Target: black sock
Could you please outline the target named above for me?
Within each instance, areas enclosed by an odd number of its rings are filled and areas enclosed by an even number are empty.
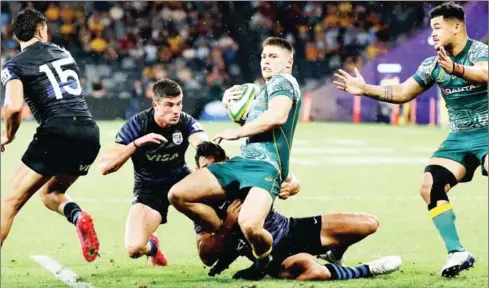
[[[148,242],[151,248],[151,249],[147,255],[148,256],[155,256],[158,250],[158,248],[154,242],[150,240]]]
[[[77,220],[79,215],[82,211],[81,209],[76,203],[72,202],[68,202],[65,206],[64,205],[63,212],[68,221],[73,224],[76,225]]]
[[[372,275],[368,266],[368,265],[363,264],[355,267],[346,267],[334,264],[328,264],[325,264],[326,268],[330,271],[331,276],[331,280],[344,280],[362,278],[367,278],[372,276]]]
[[[344,254],[348,248],[348,246],[342,247],[344,246],[339,246],[341,247],[337,247],[330,250],[334,257],[338,260],[342,259],[342,258]]]

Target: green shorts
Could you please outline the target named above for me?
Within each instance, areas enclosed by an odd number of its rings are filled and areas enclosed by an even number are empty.
[[[218,162],[208,166],[209,171],[216,177],[222,187],[228,195],[228,197],[237,198],[242,198],[247,195],[241,194],[248,192],[250,188],[255,187],[261,188],[269,192],[274,200],[279,193],[282,180],[282,178],[278,170],[271,164],[264,161],[252,160],[237,156],[223,162]]]
[[[439,148],[432,156],[433,157],[451,159],[463,165],[467,171],[466,175],[461,182],[468,182],[472,180],[474,173],[478,166],[481,166],[482,174],[486,176],[489,175],[483,165],[485,156],[488,152],[488,132],[487,128],[473,131],[469,131],[451,132]]]

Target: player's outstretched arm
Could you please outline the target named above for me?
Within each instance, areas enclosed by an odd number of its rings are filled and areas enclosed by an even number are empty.
[[[293,102],[291,98],[287,96],[275,96],[269,103],[269,109],[262,114],[256,119],[244,125],[237,130],[238,134],[240,138],[260,134],[273,129],[278,126],[283,125],[287,121],[289,112],[292,107]]]
[[[197,234],[197,245],[201,261],[207,266],[211,266],[217,261],[225,246],[224,244],[229,238],[232,234],[233,228],[237,225],[237,221],[241,205],[241,201],[235,200],[228,208],[226,218],[221,226],[216,233],[212,233],[201,231]]]
[[[99,165],[99,169],[102,175],[107,175],[112,173],[118,171],[131,156],[136,152],[137,148],[134,144],[134,142],[126,145],[116,143],[111,147],[109,151],[108,151],[102,155],[101,162]]]
[[[415,98],[426,90],[423,87],[415,81],[413,77],[408,78],[405,82],[399,84],[383,86],[367,84],[358,70],[355,67],[355,76],[353,76],[341,69],[334,75],[341,81],[334,81],[335,86],[339,89],[350,93],[357,96],[366,96],[373,99],[384,102],[400,104],[408,102]]]
[[[5,132],[2,136],[1,143],[3,152],[5,144],[12,142],[19,127],[21,123],[22,117],[22,109],[24,104],[24,100],[23,85],[20,79],[13,79],[6,83],[5,103],[4,106],[5,128]]]
[[[160,144],[168,141],[164,137],[159,134],[153,133],[149,133],[125,145],[123,144],[115,143],[109,151],[103,154],[99,168],[102,175],[106,175],[118,171],[135,152],[140,148],[148,145],[149,144]]]

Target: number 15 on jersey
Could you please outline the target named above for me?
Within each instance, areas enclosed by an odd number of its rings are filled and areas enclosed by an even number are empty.
[[[63,59],[56,60],[50,63],[56,72],[61,82],[58,82],[53,72],[49,66],[49,64],[45,64],[39,67],[39,71],[45,73],[49,80],[53,88],[57,100],[58,99],[63,99],[63,94],[61,89],[63,89],[70,94],[75,96],[79,96],[82,92],[82,88],[80,83],[79,78],[76,72],[70,69],[63,70],[62,67],[63,66],[71,64],[74,64],[74,60],[72,57],[62,58]],[[70,76],[75,82],[76,86],[75,88],[68,86],[70,85],[69,80]]]

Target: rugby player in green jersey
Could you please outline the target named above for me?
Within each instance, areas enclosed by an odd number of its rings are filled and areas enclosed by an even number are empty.
[[[244,235],[250,244],[258,267],[267,267],[271,261],[273,237],[263,226],[274,200],[280,191],[280,186],[289,175],[289,160],[295,128],[298,120],[301,100],[301,93],[296,79],[291,75],[293,63],[293,49],[291,44],[282,38],[271,37],[264,40],[261,58],[262,77],[267,81],[265,87],[255,96],[245,124],[239,128],[225,131],[216,136],[216,140],[235,140],[247,137],[246,144],[241,147],[241,155],[224,162],[213,164],[206,168],[196,171],[172,187],[168,198],[176,209],[183,213],[196,223],[200,223],[208,231],[217,231],[222,221],[211,206],[203,204],[203,200],[221,200],[231,196],[235,193],[246,196],[242,205],[238,221]]]
[[[455,215],[446,193],[458,183],[471,181],[476,167],[481,166],[482,174],[487,176],[488,164],[488,92],[487,88],[488,76],[488,46],[480,42],[468,38],[465,23],[465,13],[462,7],[453,3],[444,3],[430,11],[432,37],[438,54],[423,61],[414,75],[401,84],[386,86],[367,85],[359,72],[355,69],[355,77],[342,70],[334,75],[342,81],[334,81],[336,87],[355,95],[362,95],[385,102],[394,103],[405,103],[413,99],[432,86],[436,82],[440,88],[448,109],[450,124],[450,131],[446,139],[432,156],[423,174],[420,194],[428,206],[429,213],[445,244],[448,254],[447,264],[442,268],[441,275],[445,277],[455,277],[462,271],[473,266],[475,259],[461,244],[455,225]]]

